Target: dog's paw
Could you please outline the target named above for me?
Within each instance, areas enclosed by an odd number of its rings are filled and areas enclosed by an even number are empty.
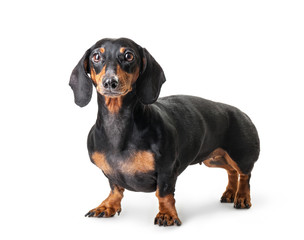
[[[235,196],[235,192],[230,189],[229,189],[225,191],[222,196],[220,200],[221,203],[233,203],[234,201]]]
[[[93,209],[88,212],[85,216],[86,217],[99,217],[97,218],[106,217],[113,217],[117,212],[120,216],[121,208],[116,209],[111,207],[101,206],[98,207]]]
[[[170,214],[166,213],[158,213],[156,217],[155,218],[154,222],[155,226],[157,224],[160,226],[174,226],[172,225],[180,226],[182,224],[180,220],[177,216],[171,216]]]
[[[249,194],[237,194],[236,198],[235,196],[234,204],[234,208],[239,209],[248,209],[252,206],[250,196]]]

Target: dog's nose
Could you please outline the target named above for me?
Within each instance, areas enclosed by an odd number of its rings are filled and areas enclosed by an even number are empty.
[[[116,78],[112,77],[110,78],[108,78],[103,81],[103,87],[106,89],[116,89],[118,85],[118,80]]]

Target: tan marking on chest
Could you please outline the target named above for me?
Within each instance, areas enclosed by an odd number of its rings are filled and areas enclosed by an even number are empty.
[[[121,164],[121,170],[129,174],[134,174],[138,172],[145,173],[152,171],[155,169],[155,162],[154,157],[152,153],[147,151],[140,151],[136,153],[126,161]]]
[[[123,101],[123,96],[119,96],[121,97],[114,97],[116,98],[109,97],[105,97],[105,104],[110,112],[113,113],[118,113],[122,105]]]
[[[154,157],[152,153],[147,151],[139,151],[134,154],[128,159],[127,159],[120,164],[117,170],[122,171],[120,172],[128,174],[143,173],[147,173],[147,172],[155,170],[155,162]],[[107,161],[105,155],[105,154],[98,152],[94,152],[91,157],[95,164],[97,166],[107,175],[111,175],[114,171]]]
[[[110,165],[107,163],[105,155],[103,153],[95,152],[94,152],[91,157],[94,162],[96,165],[97,166],[107,175],[112,173],[113,171]]]

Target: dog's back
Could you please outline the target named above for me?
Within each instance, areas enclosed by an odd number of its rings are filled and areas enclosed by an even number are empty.
[[[234,160],[238,163],[245,161],[248,166],[244,166],[244,172],[248,172],[252,168],[254,163],[257,159],[259,154],[259,138],[255,127],[249,117],[244,113],[235,107],[226,104],[215,102],[198,97],[183,95],[175,95],[158,99],[155,105],[166,113],[177,132],[179,157],[183,158],[180,173],[190,164],[194,164],[202,162],[211,152],[217,148],[222,148],[228,152]],[[239,157],[240,152],[245,151],[246,155],[250,152],[253,157],[243,159]]]

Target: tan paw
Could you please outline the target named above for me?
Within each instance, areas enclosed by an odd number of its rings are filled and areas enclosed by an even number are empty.
[[[234,208],[239,209],[248,209],[252,206],[250,196],[249,194],[237,194],[236,198],[235,196],[234,204]]]
[[[85,216],[86,217],[99,217],[97,218],[104,217],[113,217],[116,213],[117,211],[118,215],[119,215],[121,211],[121,208],[116,209],[111,207],[101,206],[98,207],[89,211]]]
[[[174,226],[172,225],[180,226],[181,224],[181,222],[179,218],[175,215],[176,216],[169,214],[171,213],[161,213],[159,212],[155,218],[154,222],[155,226],[157,224],[160,226]]]
[[[235,192],[233,190],[229,189],[225,191],[222,196],[220,200],[221,203],[233,203],[234,201],[235,196]]]

